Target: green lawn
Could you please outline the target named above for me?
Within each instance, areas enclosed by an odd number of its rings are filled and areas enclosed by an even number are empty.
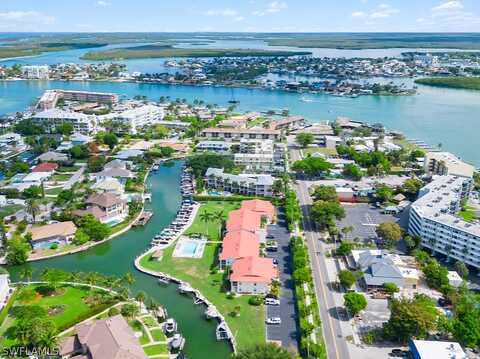
[[[0,207],[0,219],[5,218],[3,217],[9,216],[15,213],[23,207],[20,205],[8,205],[6,206]]]
[[[204,296],[215,305],[220,312],[224,315],[237,341],[239,350],[252,345],[265,342],[264,311],[263,306],[254,307],[248,304],[249,296],[242,296],[231,299],[228,299],[223,287],[223,273],[218,273],[212,274],[211,269],[216,263],[218,252],[219,244],[208,244],[201,259],[172,258],[173,246],[164,250],[163,259],[159,262],[150,260],[151,255],[144,256],[140,262],[141,266],[151,270],[163,272],[190,283],[195,288],[201,291]],[[233,318],[230,314],[236,306],[240,306],[240,316]]]
[[[150,356],[156,355],[159,354],[169,354],[167,346],[164,344],[153,344],[155,345],[144,346],[143,349],[146,354]]]
[[[334,156],[338,155],[338,154],[335,148],[315,147],[309,147],[302,149],[302,150],[305,156],[308,154],[312,154],[317,152],[328,156]]]
[[[46,189],[45,192],[46,195],[55,195],[55,196],[59,194],[63,189],[62,187],[55,187],[57,188]]]
[[[152,336],[155,341],[166,341],[166,338],[162,330],[163,329],[152,329],[150,332]]]
[[[474,207],[468,206],[465,207],[465,208],[460,211],[459,211],[458,215],[462,218],[467,221],[474,221],[476,218],[476,213],[473,208]]]
[[[71,176],[67,174],[56,174],[51,177],[50,181],[58,182],[62,182],[67,181],[71,178]]]
[[[206,223],[201,220],[201,215],[204,211],[212,215],[220,211],[223,211],[223,218],[226,219],[229,212],[240,207],[240,202],[222,201],[207,201],[202,203],[192,224],[186,231],[185,234],[191,234],[196,233],[207,234],[210,240],[216,241],[220,240],[219,237],[219,228],[220,224],[218,220],[212,220]]]
[[[149,343],[150,342],[149,338],[142,325],[138,319],[134,319],[134,320],[129,321],[129,324],[132,329],[136,332],[140,332],[143,334],[138,338],[141,345],[144,345]]]
[[[23,303],[19,301],[15,301],[14,306],[29,305],[39,305],[47,310],[53,306],[63,306],[62,311],[57,314],[48,314],[53,321],[59,331],[61,331],[108,308],[111,305],[105,304],[87,304],[83,298],[102,293],[102,291],[96,289],[90,290],[86,287],[76,286],[64,286],[59,289],[59,295],[43,296],[37,293],[37,297],[28,303]],[[2,333],[0,333],[0,337],[4,337],[4,331],[15,324],[15,319],[9,315],[6,321],[2,327]],[[11,345],[15,344],[15,338],[6,337],[4,345]],[[34,288],[39,288],[41,285],[30,285]]]

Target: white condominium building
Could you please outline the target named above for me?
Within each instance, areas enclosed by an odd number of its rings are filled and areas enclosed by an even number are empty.
[[[140,128],[151,125],[157,123],[163,119],[164,115],[164,108],[152,105],[144,105],[139,107],[138,107],[127,110],[114,116],[112,120],[117,121],[129,126],[131,133],[136,134]]]
[[[424,169],[427,174],[440,175],[453,175],[467,177],[472,177],[475,169],[472,165],[466,163],[453,154],[448,152],[428,152],[425,157],[424,165]]]
[[[229,153],[232,146],[232,142],[220,141],[202,141],[197,144],[196,149],[198,151],[204,151],[213,152],[221,154]]]
[[[264,171],[269,172],[280,171],[284,169],[284,148],[280,145],[274,144],[273,140],[245,139],[240,140],[240,153],[234,153],[234,161],[236,165],[246,166],[244,167],[250,171]]]
[[[480,268],[480,224],[463,220],[456,215],[460,208],[460,200],[468,198],[472,184],[472,179],[464,177],[448,175],[444,176],[434,176],[433,181],[428,184],[420,190],[419,198],[412,204],[409,214],[408,232],[413,235],[417,235],[422,238],[421,243],[423,247],[431,249],[435,253],[440,253],[450,258],[461,261],[475,268]]]
[[[68,123],[72,124],[75,133],[79,133],[86,134],[95,133],[97,129],[97,117],[92,115],[87,115],[80,113],[62,110],[53,108],[39,112],[31,117],[32,121],[39,123],[46,127],[47,131],[53,132],[57,125],[64,123]]]
[[[270,175],[266,174],[260,174],[256,175],[252,174],[241,174],[237,175],[225,173],[223,169],[215,168],[209,168],[206,172],[204,180],[207,188],[212,188],[232,193],[236,193],[244,195],[261,196],[273,196],[272,187],[275,179]]]
[[[49,79],[49,66],[47,65],[30,65],[26,66],[22,66],[21,71],[22,69],[22,74],[24,78],[33,79]]]

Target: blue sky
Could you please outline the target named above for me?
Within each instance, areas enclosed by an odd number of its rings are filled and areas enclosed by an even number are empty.
[[[399,32],[430,31],[475,32],[480,31],[480,0],[275,0],[196,0],[41,0],[0,0],[0,32],[17,31],[166,31],[176,32],[183,31],[282,32],[367,32],[386,31]]]

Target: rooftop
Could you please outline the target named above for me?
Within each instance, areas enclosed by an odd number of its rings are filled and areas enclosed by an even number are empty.
[[[245,257],[236,260],[232,266],[232,272],[230,276],[230,280],[236,282],[256,282],[269,283],[278,276],[278,272],[271,258],[257,257]]]
[[[410,347],[417,351],[419,359],[429,359],[433,358],[438,359],[466,359],[467,357],[464,351],[458,342],[453,342],[434,341],[420,340],[411,340]]]
[[[75,225],[72,221],[65,221],[67,222],[62,222],[36,227],[32,227],[28,230],[32,235],[32,241],[36,241],[56,236],[70,236],[74,235],[77,229]]]

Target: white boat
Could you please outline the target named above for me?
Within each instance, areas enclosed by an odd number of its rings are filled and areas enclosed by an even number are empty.
[[[170,318],[166,320],[163,325],[163,329],[166,334],[173,334],[177,329],[177,324],[175,320],[172,318]]]

